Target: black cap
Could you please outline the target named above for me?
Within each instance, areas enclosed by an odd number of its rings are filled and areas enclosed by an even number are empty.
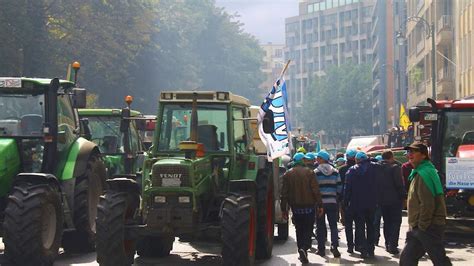
[[[404,150],[413,150],[418,151],[427,156],[429,155],[428,153],[428,149],[426,145],[421,142],[414,142],[408,146],[404,147]]]

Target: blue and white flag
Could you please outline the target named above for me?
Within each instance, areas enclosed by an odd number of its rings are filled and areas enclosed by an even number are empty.
[[[270,92],[265,99],[261,106],[257,117],[259,134],[261,139],[266,146],[268,159],[270,161],[285,155],[290,154],[290,137],[289,133],[290,131],[289,118],[287,104],[286,82],[283,78],[280,83],[280,79],[276,81]],[[265,113],[269,110],[273,111],[274,119],[274,132],[270,134],[264,133],[263,128],[263,123],[262,123]]]

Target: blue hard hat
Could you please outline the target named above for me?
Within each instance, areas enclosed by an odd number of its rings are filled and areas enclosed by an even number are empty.
[[[326,151],[324,150],[320,150],[322,151],[318,152],[317,157],[318,157],[326,161],[329,161],[330,157],[329,153]]]
[[[304,158],[308,160],[314,160],[316,156],[315,155],[314,153],[309,152],[305,154]]]
[[[355,158],[355,157],[357,153],[358,152],[354,149],[348,149],[346,152],[346,158]]]
[[[297,152],[299,153],[295,153],[293,157],[293,161],[298,162],[302,160],[305,156],[303,153]]]
[[[375,159],[378,161],[381,161],[382,160],[382,156],[381,155],[377,155],[376,157],[375,155]]]
[[[367,154],[364,152],[360,151],[355,155],[355,159],[359,160],[363,160],[368,159]]]

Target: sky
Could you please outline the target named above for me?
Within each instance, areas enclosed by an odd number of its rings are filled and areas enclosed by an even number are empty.
[[[216,0],[217,7],[218,6],[224,7],[230,14],[238,13],[240,16],[239,20],[244,24],[244,30],[257,37],[258,40],[263,44],[270,42],[277,44],[284,44],[285,40],[285,18],[298,15],[298,6],[299,0]]]

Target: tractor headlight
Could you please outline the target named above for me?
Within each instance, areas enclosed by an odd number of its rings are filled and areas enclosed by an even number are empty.
[[[155,196],[154,198],[154,202],[157,203],[166,203],[166,197],[164,196]]]
[[[178,198],[178,202],[181,203],[190,203],[190,197],[188,196],[179,196]]]
[[[474,206],[474,195],[472,195],[468,198],[468,202],[470,206]]]

